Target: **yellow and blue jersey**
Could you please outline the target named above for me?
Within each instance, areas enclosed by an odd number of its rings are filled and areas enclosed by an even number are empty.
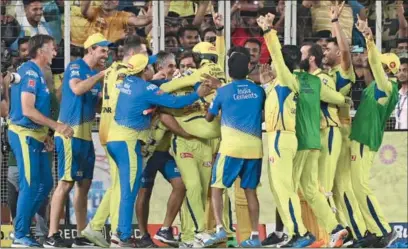
[[[21,76],[21,80],[19,84],[11,84],[10,89],[11,93],[10,94],[11,103],[10,108],[10,120],[11,124],[16,125],[30,129],[35,130],[41,129],[45,127],[35,123],[27,117],[23,115],[21,99],[21,93],[24,92],[32,93],[36,96],[35,103],[35,108],[42,114],[47,117],[50,117],[51,112],[50,109],[50,93],[48,88],[43,74],[41,70],[38,65],[31,61],[29,61],[21,65],[17,72]]]
[[[336,66],[329,70],[328,74],[331,76],[335,83],[336,90],[345,96],[349,95],[351,89],[351,85],[355,83],[356,80],[354,71],[353,66],[350,66],[350,67],[347,71],[343,69],[342,68],[340,64]],[[349,107],[342,107],[344,108],[339,108],[338,114],[339,116],[340,122],[346,124],[351,124],[350,109]]]
[[[125,141],[134,139],[138,137],[140,132],[147,132],[149,131],[152,118],[152,114],[143,115],[143,111],[160,106],[174,108],[181,108],[194,102],[200,98],[196,92],[189,95],[178,97],[165,93],[155,85],[151,84],[136,76],[127,76],[124,81],[121,88],[117,103],[115,117],[114,116],[115,122],[113,123],[108,135],[108,141]]]
[[[95,85],[93,89],[82,95],[76,95],[72,90],[70,86],[70,81],[73,79],[78,79],[82,81],[98,73],[97,71],[90,68],[88,64],[82,59],[78,59],[69,64],[64,74],[64,79],[62,87],[62,97],[59,116],[59,122],[66,124],[72,127],[74,131],[74,137],[88,141],[92,141],[91,133],[92,129],[92,123],[95,117],[96,111],[95,107],[98,100],[101,87],[99,83]]]
[[[124,79],[128,73],[128,69],[126,65],[121,62],[114,62],[108,69],[105,73],[103,91],[102,110],[99,129],[99,133],[101,145],[106,145],[107,141],[108,134],[110,127],[111,123],[114,119],[118,97],[120,92],[120,88],[122,84]]]
[[[281,51],[281,47],[276,30],[272,30],[264,35],[264,36],[269,52],[271,55],[273,64],[277,74],[275,81],[266,89],[265,116],[266,132],[283,131],[295,132],[296,120],[296,105],[299,88],[299,83],[297,77],[290,71],[286,65]]]
[[[237,158],[254,159],[262,158],[262,114],[265,98],[265,93],[263,89],[252,82],[247,80],[237,80],[218,89],[214,100],[209,109],[209,113],[216,116],[221,110],[221,134],[222,138],[220,146],[219,153],[228,156]]]

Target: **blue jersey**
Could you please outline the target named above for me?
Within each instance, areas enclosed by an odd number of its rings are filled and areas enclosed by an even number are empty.
[[[261,87],[248,80],[237,80],[218,89],[215,98],[210,107],[209,113],[216,116],[221,110],[221,136],[222,138],[219,151],[221,154],[238,158],[253,159],[262,158],[262,114],[265,98],[265,92]]]
[[[72,127],[74,131],[74,137],[90,141],[92,140],[91,134],[92,124],[96,114],[95,109],[98,99],[99,94],[101,91],[101,86],[98,82],[94,87],[94,88],[82,95],[76,95],[72,90],[69,83],[72,79],[78,79],[82,81],[93,76],[98,73],[98,71],[91,69],[87,63],[82,59],[77,59],[69,64],[64,74],[64,78],[62,86],[62,97],[59,116],[59,122],[66,124]]]
[[[120,89],[120,92],[116,108],[115,121],[116,124],[111,127],[108,138],[108,141],[118,140],[122,133],[123,133],[123,139],[129,139],[129,133],[125,134],[122,129],[123,127],[138,132],[149,130],[152,117],[152,114],[144,115],[143,111],[159,106],[174,108],[181,108],[195,102],[200,97],[195,92],[189,95],[177,97],[163,92],[156,85],[148,83],[144,80],[135,76],[127,76],[125,79]]]
[[[24,116],[22,111],[21,94],[23,92],[27,92],[35,95],[35,108],[42,114],[47,117],[50,117],[51,112],[50,109],[50,103],[51,99],[49,90],[45,81],[44,75],[38,65],[31,61],[29,61],[21,65],[17,72],[21,77],[20,83],[16,84],[11,84],[10,89],[11,89],[10,100],[11,100],[10,107],[11,105],[10,114],[10,123],[16,125],[30,129],[40,129],[44,127],[35,123],[28,118]]]

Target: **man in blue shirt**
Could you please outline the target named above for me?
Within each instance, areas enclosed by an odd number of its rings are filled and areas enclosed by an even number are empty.
[[[126,77],[120,89],[120,93],[116,108],[115,120],[111,125],[108,136],[107,143],[108,152],[118,166],[121,198],[119,212],[119,222],[117,232],[120,238],[119,247],[136,247],[136,243],[132,236],[132,219],[134,211],[134,204],[141,181],[142,173],[142,153],[141,148],[143,144],[146,144],[151,124],[152,114],[145,111],[158,106],[173,108],[182,108],[195,102],[201,97],[208,95],[211,90],[205,83],[199,87],[197,91],[189,95],[178,97],[165,93],[155,85],[145,82],[152,79],[153,71],[151,64],[155,62],[156,57],[148,57],[142,54],[137,54],[132,57],[128,63],[129,76]]]
[[[50,163],[46,151],[53,151],[53,142],[50,136],[47,136],[49,129],[55,130],[67,138],[73,136],[73,130],[65,124],[53,121],[50,117],[50,94],[41,69],[51,65],[52,60],[56,55],[54,39],[50,36],[46,35],[37,35],[30,38],[29,43],[29,54],[32,59],[24,64],[19,68],[18,73],[21,77],[20,83],[11,85],[11,95],[10,124],[8,134],[10,146],[17,160],[17,164],[19,171],[19,183],[20,189],[17,207],[17,213],[14,221],[15,229],[15,239],[13,242],[13,247],[41,247],[41,245],[30,236],[30,230],[31,220],[40,207],[40,206],[51,190],[53,185]]]
[[[220,243],[227,240],[227,234],[223,225],[222,213],[223,205],[222,195],[225,188],[230,188],[235,181],[237,177],[241,177],[241,188],[245,189],[245,194],[248,202],[251,224],[251,234],[250,238],[242,242],[241,247],[261,247],[258,230],[259,218],[259,205],[256,193],[256,189],[259,183],[261,174],[263,150],[262,147],[262,114],[265,98],[265,93],[262,87],[258,86],[253,82],[246,79],[249,72],[248,66],[250,62],[249,52],[233,52],[228,60],[229,74],[233,81],[217,90],[216,96],[209,109],[206,118],[210,123],[221,111],[221,136],[222,138],[218,155],[212,169],[212,173],[211,188],[213,209],[216,222],[216,233],[207,241],[203,241],[205,247]]]

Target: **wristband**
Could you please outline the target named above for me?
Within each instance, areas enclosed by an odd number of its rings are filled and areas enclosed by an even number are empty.
[[[216,31],[220,31],[224,30],[224,26],[218,28],[216,28]]]
[[[336,19],[332,19],[331,22],[333,23],[338,22],[338,18],[334,18]]]

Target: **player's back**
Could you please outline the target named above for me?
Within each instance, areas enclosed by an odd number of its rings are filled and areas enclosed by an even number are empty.
[[[262,158],[262,114],[265,98],[265,94],[263,88],[248,80],[237,80],[218,89],[217,94],[210,108],[211,113],[216,114],[217,109],[221,111],[221,135],[222,139],[219,152],[229,156],[240,158]]]
[[[100,90],[100,83],[96,84],[91,90],[81,95],[76,95],[70,87],[70,81],[73,79],[85,80],[91,77],[97,73],[97,71],[90,68],[88,64],[82,59],[78,59],[69,64],[64,74],[64,80],[62,86],[62,96],[59,117],[59,121],[72,127],[74,131],[74,137],[90,141],[92,140],[91,133],[92,127],[92,123],[95,117],[95,108]]]
[[[122,84],[125,77],[128,72],[127,66],[120,62],[114,62],[105,73],[103,92],[102,109],[100,122],[99,133],[101,144],[104,145],[107,143],[107,138],[111,123],[114,119],[114,117],[116,110],[116,106]]]

